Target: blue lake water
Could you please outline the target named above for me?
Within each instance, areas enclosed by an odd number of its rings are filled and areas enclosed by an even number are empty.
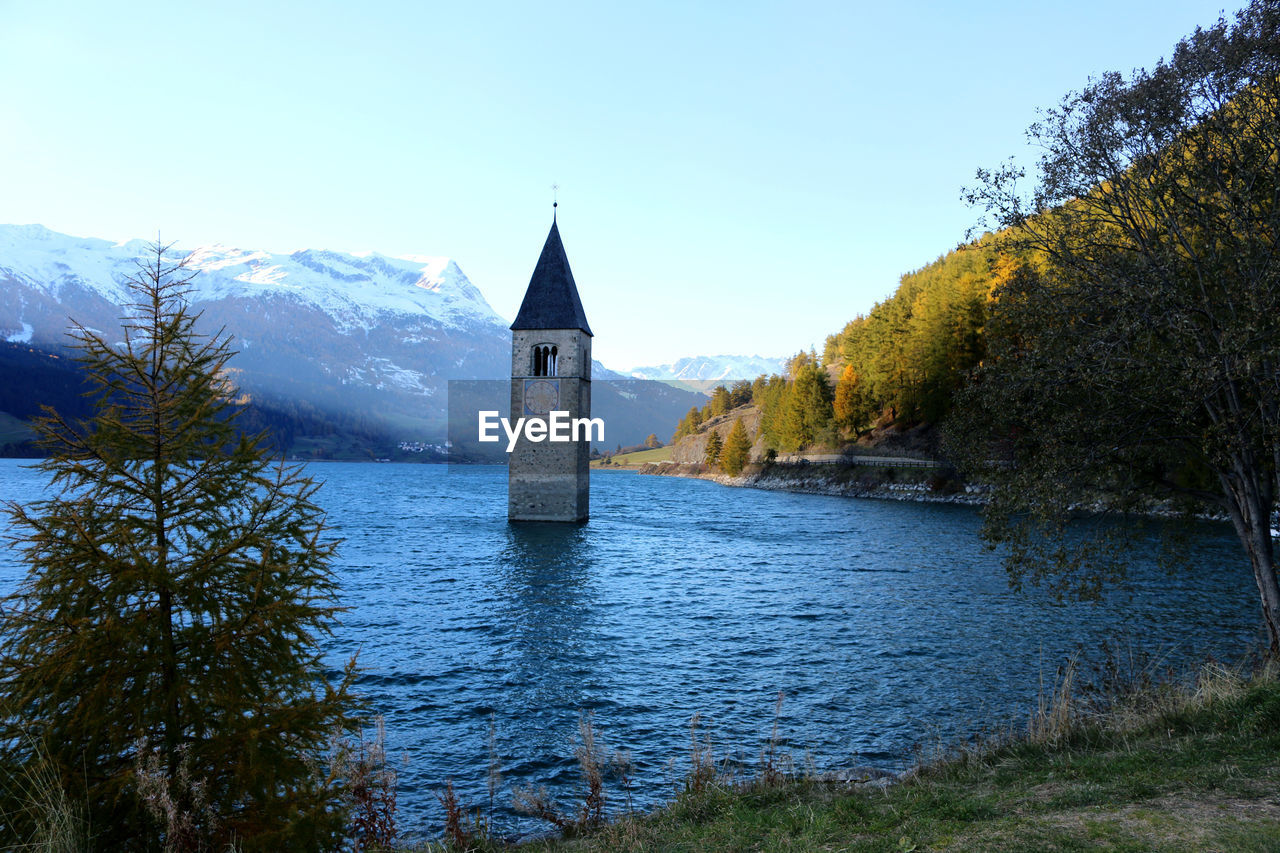
[[[510,811],[510,790],[517,784],[542,784],[569,807],[579,783],[573,741],[580,713],[591,711],[605,746],[630,750],[636,768],[632,791],[637,809],[665,800],[688,765],[689,721],[699,711],[717,754],[752,762],[771,733],[777,692],[786,694],[778,727],[788,751],[825,770],[855,763],[905,767],[917,746],[1026,716],[1040,683],[1079,646],[1095,657],[1101,640],[1115,637],[1174,666],[1211,654],[1233,660],[1258,639],[1259,616],[1250,569],[1227,526],[1198,525],[1187,548],[1194,571],[1167,572],[1149,555],[1134,556],[1130,585],[1099,604],[1058,603],[1041,591],[1010,593],[999,555],[982,547],[976,511],[966,507],[728,489],[710,482],[606,472],[592,476],[592,519],[586,526],[507,524],[505,468],[324,463],[308,470],[326,483],[317,496],[343,543],[337,566],[348,611],[327,649],[335,666],[357,650],[363,673],[359,686],[386,720],[389,748],[408,760],[400,769],[401,828],[435,832],[443,816],[434,794],[451,778],[464,804],[487,808],[488,731],[492,719],[504,778],[494,812],[501,829],[526,833],[543,827]],[[41,479],[15,460],[0,460],[0,500],[28,500],[39,496]],[[7,547],[0,551],[0,593],[13,590],[24,571]]]

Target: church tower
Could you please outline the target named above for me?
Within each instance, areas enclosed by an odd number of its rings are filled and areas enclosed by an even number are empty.
[[[553,215],[553,222],[512,329],[511,422],[521,417],[547,419],[551,411],[565,411],[570,420],[590,418],[591,390],[591,334]],[[509,521],[585,522],[589,516],[589,433],[583,432],[576,441],[531,441],[523,431],[509,457]]]

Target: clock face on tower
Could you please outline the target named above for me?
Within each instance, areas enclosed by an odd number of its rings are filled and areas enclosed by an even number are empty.
[[[559,379],[525,379],[524,384],[524,416],[532,416],[543,417],[559,407],[560,395]]]

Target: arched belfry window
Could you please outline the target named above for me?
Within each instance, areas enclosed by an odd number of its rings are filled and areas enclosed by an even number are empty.
[[[540,344],[533,347],[532,358],[532,376],[557,376],[558,349],[555,345]]]

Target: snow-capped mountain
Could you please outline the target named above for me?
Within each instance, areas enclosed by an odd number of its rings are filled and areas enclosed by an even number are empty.
[[[385,414],[401,413],[420,423],[443,423],[446,380],[453,378],[497,378],[506,374],[509,363],[509,323],[496,314],[454,261],[441,257],[353,254],[311,249],[284,254],[214,245],[170,250],[173,261],[183,256],[194,275],[190,300],[208,330],[227,329],[239,354],[231,361],[239,385],[248,392],[301,398],[326,407],[369,405]],[[65,346],[70,319],[100,331],[116,328],[128,298],[126,283],[149,248],[144,240],[121,243],[63,235],[38,225],[0,226],[0,339],[53,349]]]
[[[503,389],[509,376],[511,338],[508,321],[496,314],[455,262],[445,257],[354,254],[314,249],[281,253],[214,245],[191,248],[174,247],[167,259],[184,258],[192,273],[190,306],[200,312],[204,331],[227,330],[237,354],[229,364],[236,385],[253,399],[300,417],[340,422],[359,436],[388,435],[395,441],[444,441],[447,425],[447,380],[499,380]],[[0,341],[53,352],[68,345],[66,333],[73,321],[105,333],[117,328],[130,298],[126,284],[150,249],[142,239],[121,243],[64,235],[37,225],[0,225]],[[595,396],[601,412],[614,411],[613,423],[626,426],[613,440],[631,443],[656,430],[665,433],[691,405],[685,391],[629,380],[618,387],[598,380]],[[596,363],[596,380],[625,379]]]
[[[327,314],[340,334],[371,330],[389,319],[411,316],[431,320],[445,327],[467,327],[477,324],[506,326],[454,262],[446,257],[416,256],[389,257],[372,252],[355,254],[309,249],[285,254],[215,245],[171,250],[172,260],[185,257],[188,268],[196,273],[192,303],[242,298],[287,299]],[[136,273],[136,262],[150,251],[148,242],[137,240],[116,244],[105,240],[71,237],[37,225],[0,225],[0,275],[6,276],[6,292],[17,284],[60,299],[69,288],[80,288],[118,306],[128,299],[125,280]],[[0,315],[0,334],[4,331],[14,318]]]
[[[642,379],[692,381],[750,380],[760,375],[780,374],[785,371],[785,359],[754,356],[717,355],[713,356],[698,356],[682,358],[671,364],[651,366],[633,367],[627,372],[633,377]]]

